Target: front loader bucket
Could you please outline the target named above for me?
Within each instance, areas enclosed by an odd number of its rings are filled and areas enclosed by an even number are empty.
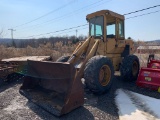
[[[143,68],[145,67],[141,68],[141,70],[140,70],[138,78],[136,82],[137,86],[143,87],[151,89],[156,90],[160,89],[160,69],[148,68]]]
[[[23,83],[23,84],[20,89],[20,93],[39,106],[51,113],[57,116],[60,116],[69,112],[78,107],[83,105],[84,101],[84,95],[83,97],[84,92],[81,80],[80,78],[76,77],[76,70],[72,64],[68,63],[60,63],[33,61],[28,61],[28,71]]]

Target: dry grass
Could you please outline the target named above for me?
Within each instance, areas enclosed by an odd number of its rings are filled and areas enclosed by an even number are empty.
[[[42,46],[42,44],[37,48],[33,48],[29,46],[28,46],[25,48],[18,48],[10,47],[8,48],[2,45],[0,45],[0,59],[12,58],[13,57],[30,56],[51,56],[53,60],[54,61],[58,59],[60,57],[66,55],[66,56],[71,54],[73,52],[77,45],[73,44],[65,45],[64,46],[62,42],[56,42],[54,45],[50,43],[46,43],[45,45],[43,44]],[[142,53],[140,54],[135,51],[135,55],[137,55],[139,59],[141,67],[143,67],[147,65],[147,62],[149,54],[153,54],[154,52],[155,51],[147,50],[146,49],[145,53]],[[155,54],[155,58],[158,59],[160,59],[160,54]],[[147,46],[148,45],[143,42],[141,44],[140,42],[138,46],[142,45],[145,46],[145,45]]]
[[[61,56],[66,55],[70,55],[73,51],[75,49],[76,45],[71,44],[67,46],[65,44],[63,47],[62,42],[57,42],[57,43],[53,45],[50,43],[44,44],[46,45],[41,45],[37,48],[33,48],[29,46],[28,46],[25,48],[18,48],[10,47],[8,48],[2,45],[0,45],[0,59],[12,58],[13,57],[30,56],[51,56],[54,62],[56,60]]]

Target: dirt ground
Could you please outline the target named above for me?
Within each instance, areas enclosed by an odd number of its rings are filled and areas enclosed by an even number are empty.
[[[160,95],[158,92],[149,90],[147,89],[140,88],[135,85],[135,82],[125,82],[120,79],[119,73],[116,73],[115,78],[113,82],[112,87],[108,92],[103,95],[98,96],[94,95],[89,91],[85,88],[85,105],[73,111],[68,114],[64,115],[61,117],[57,117],[47,112],[41,108],[37,106],[31,102],[19,93],[19,89],[22,83],[22,80],[17,81],[17,80],[14,81],[9,83],[1,84],[0,89],[0,120],[42,120],[40,119],[49,120],[78,120],[115,120],[119,119],[118,113],[118,109],[115,103],[116,90],[120,88],[126,89],[135,92],[146,95],[151,97],[158,98],[160,99]]]

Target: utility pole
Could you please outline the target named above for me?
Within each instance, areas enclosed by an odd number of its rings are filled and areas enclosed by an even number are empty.
[[[11,37],[13,41],[13,31],[17,31],[13,29],[7,29],[11,31]]]
[[[76,30],[76,37],[77,39],[77,34],[78,30]]]

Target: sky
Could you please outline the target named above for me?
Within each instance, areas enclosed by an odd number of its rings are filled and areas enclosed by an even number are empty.
[[[77,36],[82,35],[88,35],[88,26],[84,26],[68,30],[49,34],[43,34],[61,30],[87,24],[86,15],[97,11],[107,9],[118,13],[123,14],[150,7],[157,5],[160,5],[160,0],[0,0],[0,30],[3,30],[3,38],[11,38],[11,31],[7,29],[14,29],[13,36],[15,39],[32,38],[48,37],[55,36],[65,36],[76,35],[76,30],[77,28]],[[144,40],[144,41],[160,39],[160,6],[155,8],[132,14],[124,16],[127,18],[135,16],[152,12],[159,11],[155,13],[138,17],[127,19],[125,21],[125,38],[131,37],[135,40]]]

